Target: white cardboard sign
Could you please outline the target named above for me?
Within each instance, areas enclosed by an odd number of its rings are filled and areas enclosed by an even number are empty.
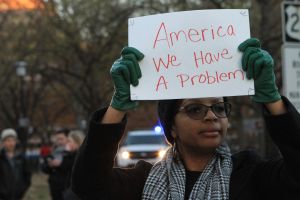
[[[189,11],[161,14],[132,18],[128,19],[129,42],[129,46],[135,47],[145,55],[145,58],[139,63],[142,71],[142,76],[137,87],[131,86],[131,100],[137,100],[173,99],[228,96],[249,95],[254,94],[254,86],[253,81],[247,80],[246,75],[241,66],[241,54],[237,48],[239,44],[250,37],[249,19],[248,10],[232,9],[223,9],[221,10],[207,10]]]

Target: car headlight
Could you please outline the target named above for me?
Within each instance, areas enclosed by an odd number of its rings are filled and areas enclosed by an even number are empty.
[[[158,153],[158,157],[161,158],[163,158],[166,153],[166,150],[160,150]]]
[[[124,159],[129,159],[130,157],[130,153],[128,151],[124,151],[123,153],[122,151],[121,157]]]

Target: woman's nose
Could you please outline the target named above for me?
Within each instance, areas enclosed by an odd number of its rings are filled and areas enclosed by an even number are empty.
[[[205,117],[204,115],[204,120],[216,120],[217,118],[217,117],[214,113],[210,107],[206,112]]]

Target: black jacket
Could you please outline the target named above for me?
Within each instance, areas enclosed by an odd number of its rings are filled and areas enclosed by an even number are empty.
[[[77,151],[73,152],[70,152],[66,151],[61,164],[59,168],[61,169],[59,170],[65,171],[66,177],[65,188],[63,196],[64,200],[78,200],[78,197],[74,194],[70,188],[71,182],[71,172],[74,164],[75,158],[77,154]]]
[[[31,173],[29,169],[28,165],[23,154],[19,154],[17,155],[13,158],[14,166],[13,168],[11,164],[10,164],[7,157],[4,149],[2,149],[0,153],[0,200],[21,200],[24,195],[26,191],[29,187],[31,183]]]
[[[42,171],[47,174],[49,174],[49,178],[48,180],[50,187],[50,191],[53,199],[57,199],[74,200],[78,199],[74,193],[69,189],[71,184],[70,185],[71,179],[71,173],[75,159],[77,152],[74,152],[64,151],[60,154],[62,154],[62,161],[60,165],[56,167],[50,167],[48,164],[47,159],[53,159],[52,155],[45,157],[42,166]]]
[[[273,116],[264,111],[264,116],[266,125],[273,140],[279,148],[283,156],[281,159],[270,161],[264,161],[255,153],[251,151],[243,151],[232,156],[233,162],[233,170],[230,182],[230,200],[234,200],[283,199],[300,199],[300,115],[286,98],[282,97],[289,111],[285,114]],[[126,120],[119,124],[100,124],[99,121],[106,110],[100,110],[93,114],[89,127],[88,135],[85,140],[81,148],[73,169],[72,182],[72,190],[80,197],[84,200],[96,200],[100,199],[119,200],[140,200],[145,182],[152,165],[143,161],[138,162],[134,168],[128,169],[113,168],[114,160],[118,147],[118,144],[123,134],[126,122]]]
[[[50,159],[54,159],[55,155],[54,157],[52,154],[46,157],[45,157],[41,166],[41,170],[45,173],[49,175],[48,181],[51,187],[61,190],[64,190],[66,185],[68,175],[66,169],[61,167],[62,166],[52,167],[48,165],[48,160]],[[64,151],[62,153],[61,151],[62,163],[63,161],[63,157],[68,153]]]
[[[65,188],[69,188],[71,184],[71,173],[74,163],[77,152],[70,152],[66,151],[63,157],[63,159],[61,165],[60,164],[59,168],[62,172],[62,173],[66,174]]]

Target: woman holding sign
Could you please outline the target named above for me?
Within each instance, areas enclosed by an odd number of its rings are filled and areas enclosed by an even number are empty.
[[[128,169],[113,168],[114,159],[126,125],[126,111],[137,107],[137,102],[131,101],[129,88],[130,84],[136,86],[141,75],[138,63],[145,56],[137,50],[129,47],[122,50],[122,56],[112,66],[111,73],[115,86],[115,91],[110,106],[94,113],[90,123],[88,135],[79,153],[73,172],[73,182],[72,189],[83,199],[126,199],[131,200],[140,199],[157,200],[172,199],[176,200],[191,199],[211,199],[215,200],[232,199],[252,200],[257,199],[300,199],[300,116],[291,103],[285,97],[281,97],[275,84],[274,65],[271,56],[265,51],[261,49],[259,41],[252,38],[240,44],[239,50],[243,52],[242,65],[249,79],[254,78],[256,93],[252,100],[262,105],[263,112],[267,127],[275,144],[279,147],[283,158],[275,161],[264,161],[257,155],[250,151],[245,151],[232,155],[225,140],[231,106],[224,97],[214,98],[163,100],[158,102],[158,113],[167,139],[172,145],[162,160],[153,166],[143,161],[138,162],[134,168]]]

